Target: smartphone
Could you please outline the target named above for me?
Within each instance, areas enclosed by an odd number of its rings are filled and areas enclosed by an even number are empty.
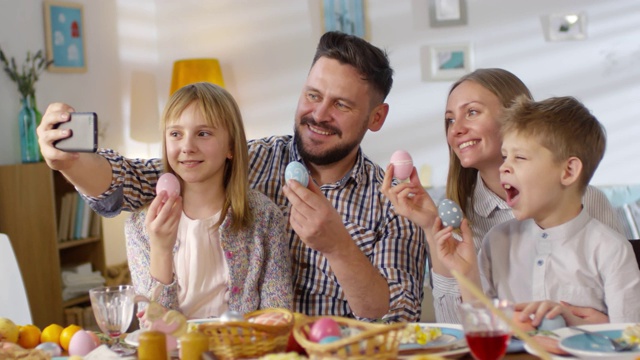
[[[97,114],[94,112],[75,112],[70,114],[70,118],[68,122],[59,123],[56,128],[61,129],[68,129],[71,131],[71,135],[67,138],[56,141],[54,145],[57,149],[70,152],[96,152],[98,145]]]

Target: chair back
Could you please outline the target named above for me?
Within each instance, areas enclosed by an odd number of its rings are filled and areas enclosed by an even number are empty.
[[[0,284],[2,284],[2,291],[0,291],[0,317],[8,318],[18,325],[23,325],[32,324],[32,319],[28,300],[21,273],[10,241],[7,235],[0,233]]]
[[[630,240],[629,240],[632,246],[633,250],[635,254],[636,261],[638,262],[640,268],[640,239],[632,239]]]

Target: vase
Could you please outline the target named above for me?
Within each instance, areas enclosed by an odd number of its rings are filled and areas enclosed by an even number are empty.
[[[28,97],[30,97],[30,103],[36,117],[36,130],[39,125],[40,125],[42,118],[42,114],[38,109],[36,102],[35,96],[36,95],[32,94]],[[41,152],[38,150],[39,161],[44,161],[44,159]],[[36,138],[36,144],[37,142],[37,137]],[[36,134],[37,135],[37,131]]]
[[[29,97],[23,97],[21,101],[22,105],[19,115],[19,128],[20,134],[21,156],[23,163],[31,163],[40,161],[40,153],[36,134],[37,118]]]

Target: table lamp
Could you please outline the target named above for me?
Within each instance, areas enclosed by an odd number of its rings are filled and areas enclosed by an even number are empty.
[[[170,96],[177,90],[186,85],[198,82],[209,82],[224,87],[224,82],[218,60],[211,58],[203,58],[199,59],[187,59],[175,61],[173,67],[172,79],[170,91]]]

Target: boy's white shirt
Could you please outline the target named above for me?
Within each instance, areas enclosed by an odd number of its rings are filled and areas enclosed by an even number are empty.
[[[517,303],[544,300],[565,301],[574,305],[590,307],[609,315],[610,322],[640,322],[640,271],[630,244],[625,237],[593,218],[583,209],[578,216],[566,223],[552,228],[542,229],[531,219],[520,221],[514,219],[495,226],[485,236],[478,258],[483,288],[488,296],[511,300]]]

